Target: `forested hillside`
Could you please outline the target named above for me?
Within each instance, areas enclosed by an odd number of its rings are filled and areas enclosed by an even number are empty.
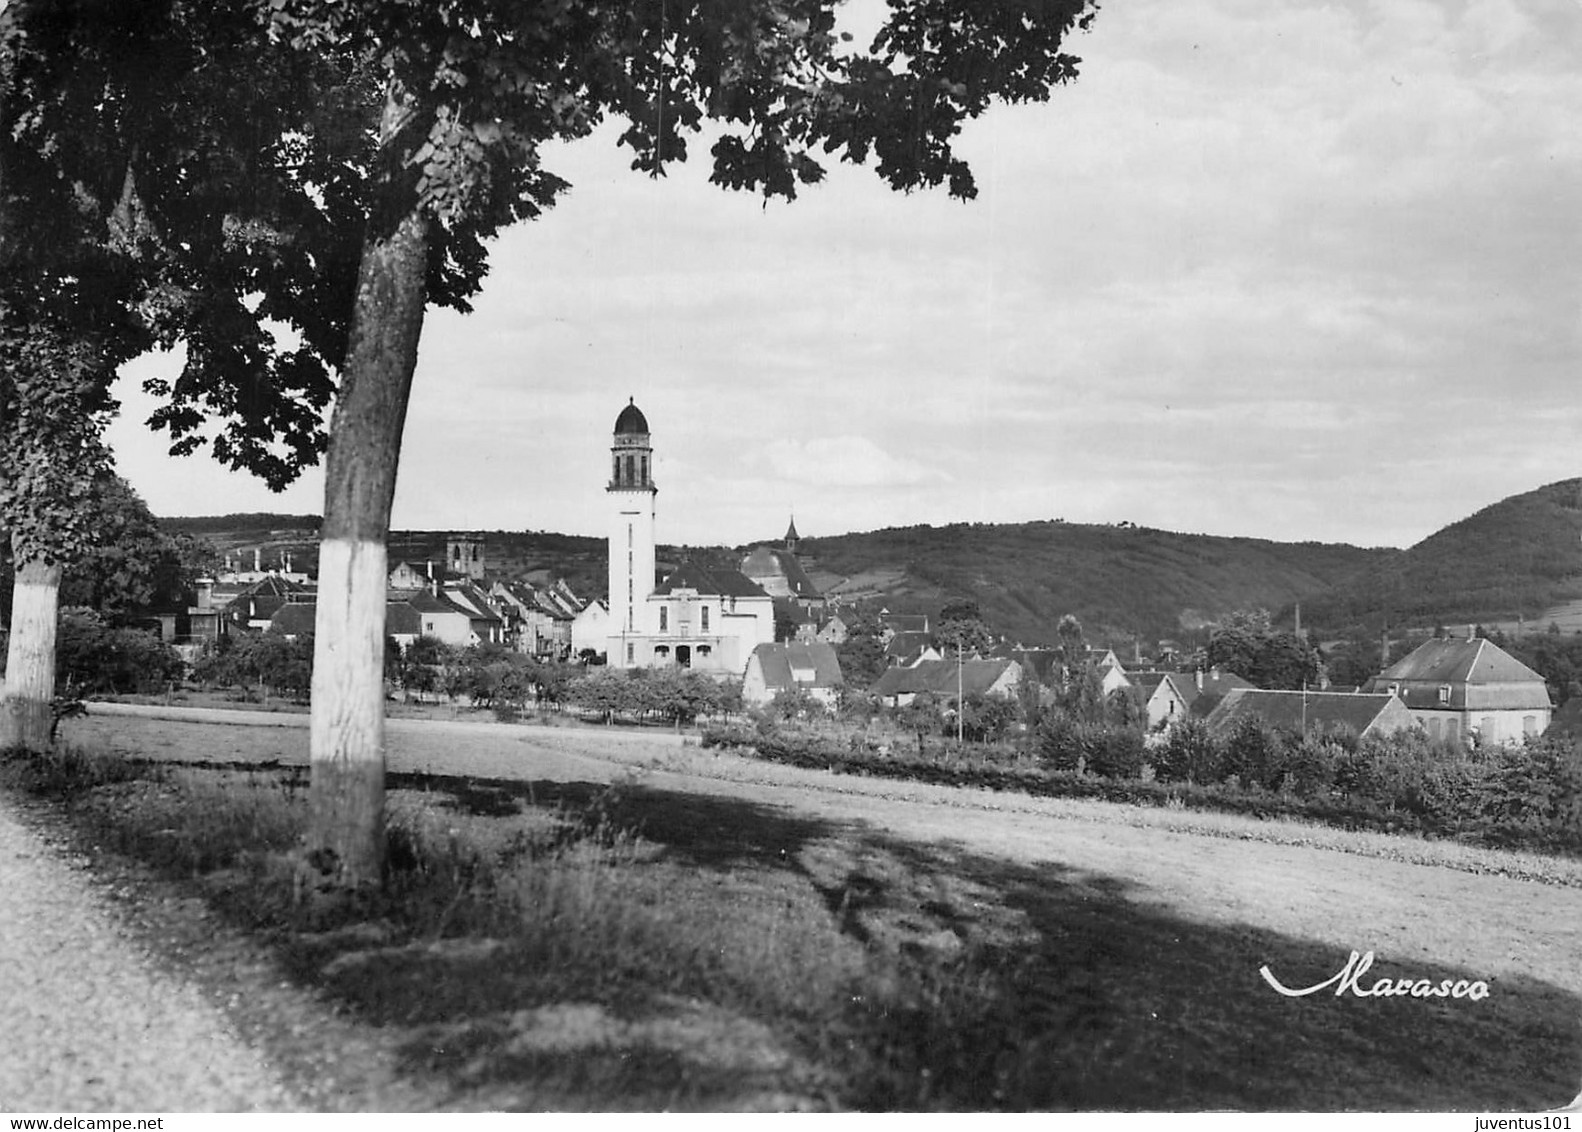
[[[1185,534],[1145,528],[1061,523],[923,525],[804,540],[799,552],[816,585],[839,600],[880,602],[896,610],[936,611],[953,598],[974,598],[991,628],[1029,644],[1053,642],[1059,617],[1071,612],[1097,640],[1185,638],[1237,608],[1267,607],[1287,626],[1299,601],[1305,623],[1325,635],[1374,634],[1378,628],[1525,621],[1541,628],[1557,605],[1582,599],[1582,480],[1567,480],[1488,506],[1405,551]],[[544,583],[563,576],[584,597],[602,596],[606,582],[605,542],[601,538],[542,532],[483,532],[490,572]],[[270,567],[288,550],[296,569],[314,570],[318,517],[250,514],[161,521],[166,528],[204,538],[250,567],[255,547]],[[391,533],[391,561],[438,562],[444,557],[446,531]],[[661,573],[689,557],[714,565],[736,564],[745,549],[659,547]]]
[[[1337,630],[1364,629],[1372,632],[1381,626],[1425,626],[1522,620],[1541,626],[1552,607],[1582,598],[1582,479],[1571,479],[1502,500],[1440,530],[1409,549],[1375,561],[1327,595],[1304,602],[1304,618]]]
[[[1149,640],[1186,634],[1238,608],[1260,606],[1277,609],[1321,592],[1345,576],[1398,552],[1316,543],[1287,544],[1264,540],[1193,535],[1136,527],[1039,522],[1010,525],[961,524],[899,528],[804,541],[802,549],[815,581],[832,593],[854,596],[879,595],[894,605],[935,609],[951,597],[974,597],[990,625],[1027,643],[1055,641],[1055,626],[1062,614],[1073,613],[1093,636]]]

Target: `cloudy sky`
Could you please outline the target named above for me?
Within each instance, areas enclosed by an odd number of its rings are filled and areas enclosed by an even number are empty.
[[[1572,0],[1112,0],[1070,48],[1084,59],[1081,78],[1041,106],[995,109],[961,143],[980,181],[975,203],[889,192],[869,170],[845,168],[789,206],[712,189],[699,162],[655,183],[629,172],[608,134],[559,151],[549,164],[577,186],[545,219],[503,235],[474,315],[430,314],[423,340],[392,523],[399,528],[535,529],[602,535],[610,428],[630,396],[653,427],[662,541],[735,544],[780,534],[791,512],[806,537],[924,522],[1123,521],[1189,532],[1405,546],[1491,502],[1582,472],[1582,129],[1582,8]],[[172,461],[141,423],[151,409],[134,380],[169,362],[145,359],[120,384],[126,411],[112,434],[121,469],[159,515],[321,509],[321,476],[277,496],[203,457]]]

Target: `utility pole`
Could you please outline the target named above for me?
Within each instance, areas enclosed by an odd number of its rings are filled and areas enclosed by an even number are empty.
[[[958,629],[958,686],[957,709],[957,734],[958,748],[963,744],[963,716],[964,708],[963,685],[963,652],[962,635]]]

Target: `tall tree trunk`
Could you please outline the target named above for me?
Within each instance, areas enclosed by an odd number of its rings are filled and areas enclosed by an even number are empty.
[[[387,540],[401,441],[426,300],[427,217],[415,208],[383,225],[376,215],[364,247],[346,364],[330,432],[320,556],[311,699],[310,824],[306,857],[330,882],[348,887],[380,882],[384,851],[384,659]],[[394,96],[384,111],[388,133],[399,113]]]
[[[16,570],[8,647],[4,696],[0,701],[0,750],[18,748],[41,751],[49,747],[52,728],[52,704],[54,696],[58,607],[61,566],[36,559],[21,561]]]

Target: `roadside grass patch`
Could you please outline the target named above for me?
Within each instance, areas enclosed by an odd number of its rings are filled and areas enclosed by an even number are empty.
[[[1476,1008],[1444,1003],[1280,998],[1258,982],[1258,966],[1323,976],[1344,960],[1330,946],[1248,924],[1214,923],[1138,898],[1132,881],[1050,862],[1027,866],[734,798],[659,790],[637,773],[613,785],[389,775],[389,871],[384,891],[351,899],[322,899],[299,887],[292,854],[306,817],[305,772],[297,768],[195,769],[75,754],[54,763],[6,759],[0,783],[53,799],[83,843],[145,863],[161,883],[199,894],[217,919],[265,946],[278,970],[355,1025],[426,1107],[474,1109],[1286,1109],[1539,1108],[1568,1100],[1580,1066],[1582,1001],[1540,980],[1509,979]],[[1436,979],[1486,975],[1426,961],[1411,972]],[[300,1033],[264,1033],[265,1047],[304,1043]]]

